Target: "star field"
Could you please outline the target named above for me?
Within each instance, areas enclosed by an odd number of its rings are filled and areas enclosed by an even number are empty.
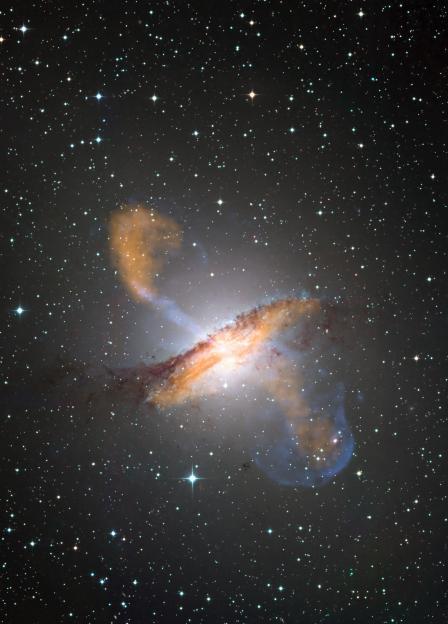
[[[181,2],[177,1],[69,2],[3,2],[0,8],[1,104],[1,255],[2,267],[0,503],[1,575],[1,622],[284,624],[445,624],[448,614],[446,557],[447,503],[447,181],[447,11],[445,3],[324,1]],[[300,377],[298,389],[320,411],[338,401],[354,441],[345,465],[325,484],[286,483],[267,448],[277,431],[279,408],[274,393],[255,385],[261,368],[240,371],[231,357],[217,370],[214,391],[162,410],[112,380],[117,370],[155,370],[248,312],[273,301],[317,298],[330,310],[328,319],[298,338],[291,328],[263,362],[286,353]],[[109,224],[112,213],[137,204],[178,223],[183,239],[151,277],[166,308],[130,297],[111,256]],[[192,321],[189,328],[168,313],[173,305]]]

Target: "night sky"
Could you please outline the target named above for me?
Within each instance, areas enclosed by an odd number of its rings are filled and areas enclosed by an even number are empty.
[[[443,2],[261,1],[19,1],[0,4],[1,104],[1,281],[2,285],[0,467],[1,481],[0,622],[36,623],[349,624],[444,624],[448,618],[447,571],[447,265],[447,9]],[[278,302],[319,301],[320,314],[300,319],[263,342],[264,354],[244,364],[230,360],[198,394],[162,408],[150,393],[170,382],[168,375],[188,364],[198,347],[224,328],[256,323]],[[182,243],[161,256],[159,270],[149,277],[159,298],[137,298],[120,273],[111,240],[111,218],[135,210],[178,225]],[[333,424],[338,461],[313,457],[313,469],[304,465],[287,435],[289,405],[278,400],[279,384],[309,405],[311,421],[321,413]]]

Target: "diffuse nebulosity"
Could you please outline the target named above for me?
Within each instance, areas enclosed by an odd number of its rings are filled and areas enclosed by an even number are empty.
[[[113,213],[109,225],[112,258],[124,283],[132,297],[137,301],[145,302],[157,308],[172,322],[192,332],[198,333],[199,329],[192,319],[181,310],[176,302],[160,295],[154,283],[156,276],[163,267],[164,259],[168,254],[180,248],[182,241],[182,233],[178,224],[172,219],[147,209],[140,205],[131,205],[122,210]]]

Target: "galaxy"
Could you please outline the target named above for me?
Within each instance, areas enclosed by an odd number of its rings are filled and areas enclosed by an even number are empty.
[[[270,1],[199,3],[171,0],[140,2],[6,2],[0,8],[2,142],[0,251],[2,260],[1,400],[1,622],[105,624],[444,624],[448,619],[446,557],[447,443],[446,388],[447,340],[446,27],[448,15],[443,3],[274,2]]]
[[[229,387],[229,380],[238,374],[239,369],[251,365],[256,371],[256,377],[250,380],[250,385],[261,384],[287,420],[282,436],[274,436],[275,445],[257,452],[260,456],[269,455],[270,469],[266,473],[274,475],[279,465],[281,474],[285,472],[289,475],[280,477],[282,484],[299,485],[314,485],[335,475],[349,460],[353,445],[352,433],[347,431],[342,398],[339,391],[327,402],[327,408],[313,411],[301,389],[301,376],[297,363],[282,352],[282,346],[273,342],[277,335],[297,325],[302,317],[310,317],[321,309],[319,299],[279,299],[237,316],[236,320],[197,343],[189,350],[164,362],[115,372],[114,377],[120,382],[133,381],[146,401],[161,409],[199,399]],[[111,217],[111,250],[123,282],[135,298],[160,308],[170,321],[191,330],[196,325],[174,302],[160,296],[156,291],[154,280],[162,265],[162,257],[180,245],[181,234],[177,224],[141,206],[126,206]],[[300,465],[299,475],[294,476],[296,463]]]

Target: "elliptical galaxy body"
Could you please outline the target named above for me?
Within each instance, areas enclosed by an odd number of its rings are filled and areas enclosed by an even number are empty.
[[[318,409],[308,404],[306,396],[300,389],[301,375],[295,361],[284,354],[281,343],[281,334],[300,323],[301,318],[314,316],[321,308],[319,299],[279,299],[239,315],[234,322],[220,329],[185,352],[155,365],[139,366],[136,373],[131,367],[115,373],[118,382],[134,380],[146,401],[162,409],[216,393],[222,388],[222,382],[215,372],[223,367],[228,369],[227,380],[240,368],[250,366],[257,369],[257,377],[251,383],[261,385],[272,396],[279,412],[282,434],[266,442],[266,448],[257,448],[257,463],[265,472],[285,485],[310,485],[323,484],[345,467],[353,451],[353,438],[345,418],[343,393],[340,386],[332,397],[327,396],[327,405],[321,403]],[[161,271],[163,257],[181,244],[181,230],[175,222],[139,205],[129,205],[113,214],[110,223],[112,254],[123,282],[137,300],[145,302],[162,310],[169,320],[191,332],[199,326],[173,301],[160,297],[154,285],[156,271]],[[267,360],[265,351],[274,349],[276,339],[275,356]]]

